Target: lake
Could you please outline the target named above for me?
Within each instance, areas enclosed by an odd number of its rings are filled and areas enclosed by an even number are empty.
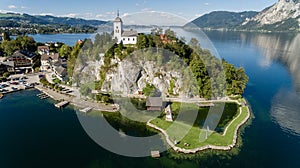
[[[94,34],[46,34],[48,35],[42,34],[37,34],[33,35],[29,35],[35,39],[35,41],[44,43],[49,42],[62,42],[70,46],[74,46],[78,40],[83,40],[87,38],[92,38],[96,35]]]
[[[255,117],[250,126],[246,128],[242,136],[243,144],[238,155],[227,159],[215,157],[212,159],[201,162],[187,161],[179,161],[171,159],[165,154],[161,159],[153,159],[149,157],[141,158],[133,158],[116,155],[100,147],[89,138],[82,128],[77,118],[76,112],[70,107],[60,110],[56,109],[51,100],[40,100],[35,96],[39,92],[32,90],[15,93],[6,96],[0,100],[0,131],[2,135],[0,139],[0,167],[122,167],[250,167],[300,167],[300,53],[300,34],[271,34],[236,32],[207,31],[207,35],[217,50],[213,52],[236,66],[244,67],[249,78],[249,82],[244,95],[250,103]],[[60,41],[73,45],[77,40],[93,35],[66,35],[33,35],[36,41]],[[205,48],[212,44],[202,43],[200,35],[178,29],[178,35],[189,37],[194,36],[199,37],[201,46]]]

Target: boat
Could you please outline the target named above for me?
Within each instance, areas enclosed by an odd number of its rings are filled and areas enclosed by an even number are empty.
[[[1,93],[0,94],[0,99],[2,99],[4,95]]]

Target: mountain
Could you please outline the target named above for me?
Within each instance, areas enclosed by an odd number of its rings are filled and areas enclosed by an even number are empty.
[[[300,4],[299,0],[279,0],[277,3],[272,6],[267,8],[254,17],[250,19],[246,19],[244,23],[242,24],[242,28],[251,29],[256,29],[274,31],[288,31],[286,30],[292,31],[299,30],[300,18]]]
[[[219,11],[215,11],[208,14],[206,14],[194,20],[186,25],[185,24],[186,27],[191,26],[193,26],[190,24],[193,24],[201,28],[209,28],[213,29],[226,28],[228,29],[235,28],[241,25],[247,18],[251,18],[258,14],[258,12],[250,11],[241,12],[237,13],[238,12]]]
[[[226,29],[237,30],[260,31],[300,31],[300,0],[279,0],[278,2],[260,12],[252,12],[254,11],[236,13],[234,12],[219,11],[210,13],[202,16],[194,20],[186,25],[185,27],[193,26],[193,24],[201,28],[208,29]]]
[[[85,25],[92,26],[98,26],[106,23],[105,21],[95,20],[88,20],[77,18],[62,17],[58,17],[47,15],[44,16],[38,15],[21,14],[15,13],[3,13],[1,14],[0,15],[0,27],[17,27],[21,25],[31,25],[35,24],[42,25],[60,25],[79,26]]]

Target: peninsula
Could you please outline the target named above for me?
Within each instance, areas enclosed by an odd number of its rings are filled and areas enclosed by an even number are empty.
[[[41,84],[35,87],[47,95],[61,102],[60,106],[70,103],[80,108],[83,112],[88,113],[91,109],[100,111],[119,112],[130,118],[128,111],[146,125],[159,131],[163,134],[168,145],[178,152],[187,153],[195,153],[206,149],[229,150],[236,145],[239,129],[250,117],[250,112],[246,100],[242,98],[248,79],[243,68],[237,68],[223,59],[219,60],[207,50],[201,48],[198,41],[193,37],[187,45],[184,39],[179,39],[174,31],[170,29],[154,28],[149,35],[132,29],[124,31],[122,19],[118,16],[115,20],[113,34],[105,33],[95,35],[94,41],[87,39],[83,41],[78,41],[73,48],[61,43],[38,45],[31,37],[21,36],[12,41],[7,34],[3,34],[3,41],[1,45],[1,50],[6,61],[3,61],[3,80],[12,82],[15,77],[7,77],[12,73],[26,69],[25,73],[36,72]],[[136,110],[128,109],[127,104],[122,102],[124,97],[133,102]],[[212,114],[218,116],[219,118],[211,124],[205,124]],[[25,66],[17,58],[22,57],[27,64],[25,68],[20,67]],[[180,119],[181,114],[188,116],[191,120]],[[28,41],[24,47],[21,41]],[[8,47],[15,44],[15,48]],[[210,109],[214,110],[211,114]]]

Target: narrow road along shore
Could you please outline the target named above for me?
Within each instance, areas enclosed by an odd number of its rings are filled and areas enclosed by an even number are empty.
[[[111,105],[107,105],[102,103],[98,103],[84,100],[81,99],[70,95],[62,94],[51,89],[42,86],[42,85],[39,85],[35,86],[36,89],[46,94],[53,99],[57,101],[63,100],[66,101],[70,102],[70,104],[83,109],[88,107],[93,108],[93,110],[108,112],[118,112],[119,110],[119,106],[116,104]]]

